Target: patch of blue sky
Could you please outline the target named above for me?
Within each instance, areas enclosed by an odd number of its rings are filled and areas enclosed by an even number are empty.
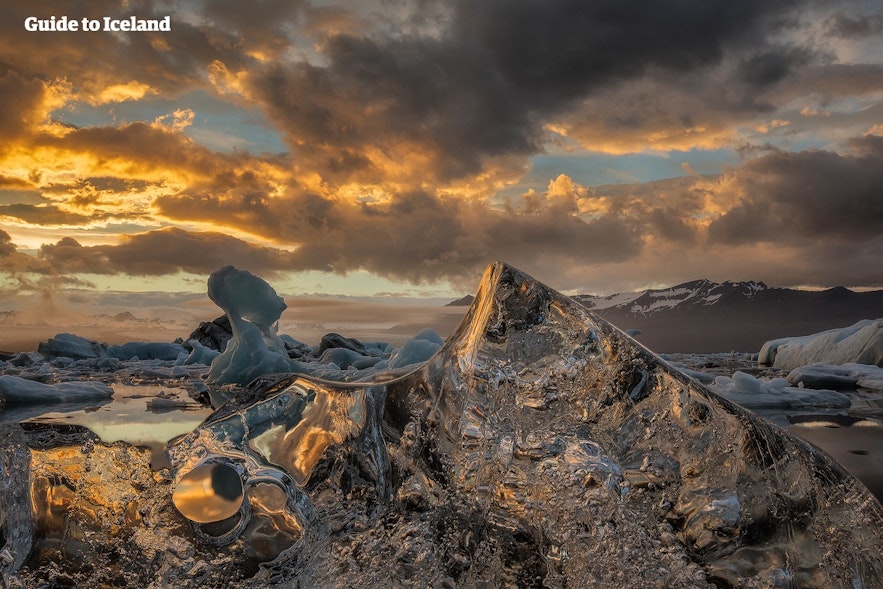
[[[716,150],[706,150],[674,151],[662,153],[619,155],[583,151],[561,154],[541,154],[533,157],[530,170],[519,183],[500,192],[499,196],[515,197],[524,194],[529,188],[544,193],[550,181],[562,174],[569,176],[575,183],[585,186],[599,186],[603,185],[640,183],[692,174],[709,175],[718,174],[728,167],[737,166],[740,161],[738,153],[734,149],[723,148]]]
[[[105,126],[116,126],[140,121],[150,123],[177,110],[191,110],[194,114],[192,122],[183,132],[195,141],[214,151],[225,152],[236,150],[246,150],[252,153],[280,153],[288,150],[279,134],[266,120],[258,108],[249,108],[223,101],[204,90],[196,90],[177,97],[151,97],[95,106],[82,102],[72,103],[51,113],[55,120],[78,127]]]

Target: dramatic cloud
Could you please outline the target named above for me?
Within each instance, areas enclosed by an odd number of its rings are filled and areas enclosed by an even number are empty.
[[[470,284],[488,261],[502,258],[561,288],[615,290],[698,278],[765,280],[772,283],[883,286],[881,189],[883,104],[883,8],[867,2],[663,0],[651,3],[616,0],[369,1],[356,3],[272,0],[172,2],[156,0],[75,4],[49,0],[35,4],[5,3],[0,12],[0,273],[72,279],[79,273],[149,277],[207,273],[226,263],[277,276],[301,272],[366,273],[398,282]],[[172,17],[168,33],[31,33],[22,26],[27,15],[76,17]],[[640,182],[609,184],[613,177],[641,178]]]
[[[589,2],[574,0],[546,3],[506,1],[456,3],[450,29],[441,36],[334,36],[320,50],[327,63],[274,64],[249,76],[249,88],[284,131],[294,153],[332,179],[374,181],[409,162],[420,166],[410,171],[426,180],[446,180],[480,172],[487,160],[504,155],[527,155],[538,152],[547,138],[543,124],[567,119],[567,113],[598,92],[613,92],[623,84],[653,74],[655,81],[647,92],[679,90],[682,77],[694,86],[724,65],[730,52],[742,51],[732,82],[752,93],[778,82],[812,58],[806,48],[775,45],[762,40],[784,30],[789,20],[781,17],[800,2],[745,2],[734,5],[696,1],[633,6],[613,1]],[[645,137],[659,132],[660,121],[650,121],[658,109],[645,107],[638,120],[634,116],[637,104],[631,100],[632,111],[618,114]],[[663,128],[689,134],[705,123],[676,112],[663,122]],[[769,110],[744,96],[728,109]],[[710,111],[706,103],[717,98],[700,95],[688,106]],[[606,141],[588,141],[586,147],[603,149]],[[607,108],[622,108],[623,100],[608,100]],[[671,96],[674,105],[680,92]],[[416,150],[417,158],[406,156]]]
[[[239,239],[218,233],[191,233],[175,228],[171,228],[126,237],[121,244],[113,246],[84,246],[71,238],[65,238],[54,244],[49,244],[42,246],[38,255],[60,273],[126,274],[136,276],[155,276],[183,271],[198,274],[207,274],[225,265],[230,264],[270,276],[292,267],[293,258],[290,253],[277,249],[252,245]]]
[[[817,150],[796,153],[778,152],[753,160],[731,174],[740,198],[732,208],[710,225],[709,234],[714,242],[730,244],[761,242],[795,244],[817,242],[821,240],[854,241],[880,237],[883,226],[883,201],[880,196],[883,185],[883,137],[868,136],[852,141],[854,153],[846,154]]]

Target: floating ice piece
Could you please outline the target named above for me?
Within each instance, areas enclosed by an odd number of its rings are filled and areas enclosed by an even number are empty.
[[[390,368],[400,368],[420,363],[427,360],[440,350],[445,341],[431,328],[425,328],[412,338],[405,343],[402,347],[390,356],[388,364]]]
[[[788,387],[788,380],[781,378],[775,378],[768,381],[761,380],[738,370],[732,377],[718,376],[710,386],[712,390],[730,400],[750,409],[776,409],[812,407],[849,407],[851,402],[848,396],[830,390],[815,390],[804,388]]]
[[[18,367],[25,367],[37,364],[42,364],[45,360],[44,356],[37,352],[21,352],[11,357],[8,361],[10,365]]]
[[[669,364],[682,373],[694,379],[703,384],[709,385],[714,382],[714,376],[706,373],[688,368],[682,364],[673,362],[669,362]]]
[[[347,348],[331,348],[324,351],[320,357],[318,362],[327,364],[332,363],[343,369],[351,367],[358,369],[364,368],[372,366],[382,360],[382,357],[364,355]]]
[[[0,380],[0,395],[5,401],[6,406],[18,405],[64,403],[77,403],[85,401],[95,401],[108,399],[113,396],[113,389],[103,383],[87,381],[46,384],[10,375],[1,375]]]
[[[766,342],[759,353],[758,362],[762,365],[770,365],[782,369],[791,369],[816,363],[835,364],[856,363],[883,366],[883,319],[861,320],[850,327],[829,330],[807,336],[782,338]]]
[[[184,365],[200,364],[210,366],[215,358],[219,356],[221,352],[203,345],[197,339],[192,339],[187,342],[191,347],[191,350],[187,357],[182,361]]]
[[[107,346],[70,333],[60,333],[44,342],[41,342],[38,346],[38,352],[48,359],[63,357],[71,358],[75,360],[100,357],[105,355]]]
[[[344,349],[352,351],[364,356],[368,356],[372,355],[370,350],[361,342],[354,338],[348,338],[336,333],[328,333],[321,338],[319,346],[316,352],[321,357],[328,349]]]
[[[787,375],[787,379],[790,384],[813,388],[853,388],[860,387],[879,390],[883,390],[883,368],[876,366],[852,363],[842,365],[816,364],[796,368]]]
[[[119,345],[112,345],[107,348],[106,355],[121,360],[129,360],[133,359],[146,360],[152,360],[175,361],[181,356],[186,356],[188,352],[183,346],[177,343],[151,342],[130,342]]]

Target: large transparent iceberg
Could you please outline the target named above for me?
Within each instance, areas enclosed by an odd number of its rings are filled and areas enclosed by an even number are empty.
[[[56,426],[3,426],[0,430],[0,525],[0,563],[7,586],[59,586],[228,587],[883,587],[883,506],[858,482],[821,452],[720,397],[675,370],[580,305],[505,264],[490,265],[463,323],[431,359],[405,375],[381,371],[369,382],[350,384],[290,375],[261,377],[192,432],[169,446],[172,469],[151,472],[144,451],[121,443],[103,444],[86,430]]]

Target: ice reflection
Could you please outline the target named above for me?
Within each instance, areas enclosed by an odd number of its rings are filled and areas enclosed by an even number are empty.
[[[213,463],[200,466],[191,471],[181,478],[172,495],[172,500],[175,506],[184,516],[193,521],[201,523],[217,522],[231,517],[239,511],[243,498],[242,482],[236,470],[223,464]]]
[[[187,472],[193,451],[193,445],[202,446],[207,455],[224,456],[239,461],[249,458],[259,463],[267,463],[280,467],[301,486],[307,482],[313,469],[329,446],[340,443],[361,429],[365,420],[365,393],[363,389],[357,389],[348,394],[332,390],[318,383],[305,384],[296,382],[263,401],[206,424],[171,450],[184,464],[178,472]]]
[[[122,444],[113,446],[103,445],[87,433],[80,433],[75,430],[65,434],[58,434],[48,429],[31,430],[42,448],[30,448],[30,520],[33,526],[33,543],[36,557],[54,560],[65,558],[76,564],[93,552],[96,539],[112,543],[143,527],[145,518],[150,519],[152,512],[163,505],[163,487],[157,485],[157,476],[149,467],[150,454],[148,450]],[[42,434],[51,432],[54,439],[48,443]],[[69,439],[80,443],[64,443]]]
[[[175,503],[181,513],[193,522],[197,536],[216,546],[233,546],[249,563],[271,561],[299,540],[309,522],[315,520],[315,511],[303,490],[317,466],[332,446],[344,444],[363,430],[366,422],[366,388],[341,389],[330,383],[303,381],[290,375],[261,393],[264,399],[234,408],[232,403],[218,411],[215,416],[169,448],[176,480]],[[220,468],[229,482],[229,495],[235,495],[236,501],[222,499],[218,481]]]

